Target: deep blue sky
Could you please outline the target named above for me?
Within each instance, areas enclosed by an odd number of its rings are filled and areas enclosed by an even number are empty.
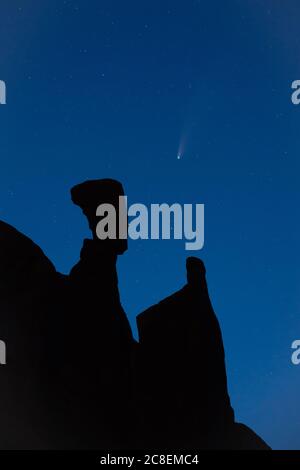
[[[84,218],[70,200],[69,187],[88,178],[114,177],[124,183],[130,202],[159,202],[204,203],[206,207],[205,247],[199,254],[206,262],[211,297],[222,327],[226,351],[230,392],[237,419],[251,426],[275,448],[300,448],[300,409],[299,405],[300,367],[290,365],[291,341],[300,338],[299,251],[299,196],[300,108],[291,104],[291,81],[300,78],[300,5],[298,0],[179,0],[41,0],[0,0],[0,78],[7,83],[7,106],[0,106],[0,217],[32,237],[64,273],[78,260],[82,238],[88,234]],[[183,241],[130,242],[129,251],[119,262],[121,292],[124,305],[133,325],[137,313],[182,286],[185,281],[185,250]],[[183,145],[182,159],[177,159],[178,145]]]

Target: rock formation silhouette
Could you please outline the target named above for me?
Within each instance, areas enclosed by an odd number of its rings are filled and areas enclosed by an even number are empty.
[[[79,260],[68,276],[60,274],[37,245],[5,222],[0,222],[0,339],[7,344],[7,365],[0,365],[0,449],[268,449],[268,445],[246,426],[236,423],[228,394],[223,342],[220,327],[209,298],[203,262],[196,258],[187,258],[187,283],[182,289],[140,314],[137,318],[139,341],[134,340],[128,320],[120,301],[116,264],[118,256],[127,251],[127,240],[98,240],[96,234],[96,207],[103,202],[118,206],[118,197],[124,194],[122,185],[115,180],[105,179],[85,182],[74,187],[71,192],[72,201],[81,208],[88,220],[93,238],[84,240]]]

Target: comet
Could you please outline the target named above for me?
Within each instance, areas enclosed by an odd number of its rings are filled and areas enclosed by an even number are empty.
[[[183,132],[180,139],[177,155],[177,160],[181,160],[185,152],[186,147],[187,133],[185,132]]]

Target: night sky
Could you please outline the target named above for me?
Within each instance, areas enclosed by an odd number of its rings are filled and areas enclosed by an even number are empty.
[[[75,184],[89,178],[111,177],[123,181],[130,203],[205,203],[205,247],[197,255],[205,261],[211,298],[222,328],[226,352],[229,388],[237,419],[250,426],[274,448],[300,448],[300,408],[299,404],[300,368],[291,364],[291,342],[300,338],[300,249],[299,201],[300,106],[291,103],[291,82],[300,78],[300,4],[298,0],[126,0],[0,0],[0,78],[7,84],[7,105],[0,107],[0,217],[28,235],[39,244],[61,272],[67,273],[78,258],[83,238],[89,235],[86,222],[79,209],[71,203],[69,189]],[[181,287],[185,282],[185,258],[192,252],[186,252],[184,241],[129,241],[129,250],[119,261],[119,276],[122,301],[135,331],[135,316],[145,308]]]

